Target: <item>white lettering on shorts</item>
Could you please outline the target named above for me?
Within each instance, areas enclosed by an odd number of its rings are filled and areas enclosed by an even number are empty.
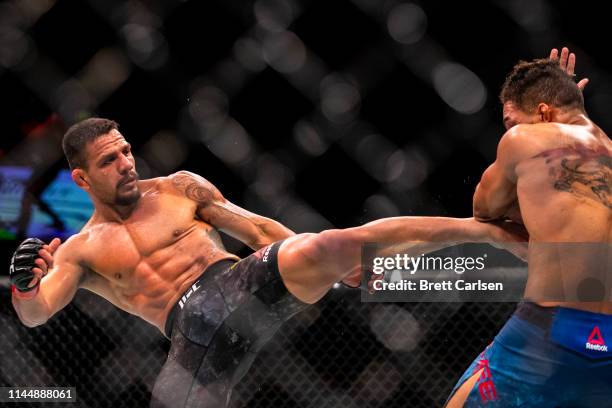
[[[268,256],[272,247],[273,246],[268,246],[265,251],[263,255],[262,261],[264,262],[268,262]]]
[[[604,340],[600,330],[598,326],[594,326],[594,327],[585,345],[587,350],[591,350],[603,352],[608,352],[608,348]]]
[[[181,309],[183,309],[186,301],[187,301],[187,299],[201,287],[197,286],[197,282],[190,287],[190,288],[188,292],[184,295],[183,295],[179,301],[179,305]]]

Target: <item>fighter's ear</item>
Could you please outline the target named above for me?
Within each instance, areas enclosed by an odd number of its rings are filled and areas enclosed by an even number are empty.
[[[540,117],[541,122],[551,122],[552,120],[552,115],[551,108],[548,104],[544,103],[540,103],[537,108],[537,112]]]
[[[76,168],[72,170],[71,175],[72,180],[81,188],[85,190],[89,190],[89,184],[86,178],[86,175],[82,168]]]

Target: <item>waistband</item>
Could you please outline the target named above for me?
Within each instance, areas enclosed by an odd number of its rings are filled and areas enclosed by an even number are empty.
[[[604,314],[578,309],[559,306],[545,307],[529,301],[520,301],[513,315],[519,318],[546,330],[552,327],[553,322],[557,316],[565,321],[570,320],[576,322],[581,322],[602,321],[612,325],[612,315]]]
[[[557,307],[544,307],[532,302],[522,301],[517,306],[514,315],[521,319],[546,330],[551,326]]]
[[[169,339],[171,339],[172,331],[177,314],[181,310],[179,304],[182,300],[186,304],[189,299],[183,300],[192,288],[194,284],[202,284],[211,279],[217,274],[227,270],[231,266],[237,262],[235,259],[222,259],[206,267],[199,277],[185,291],[178,299],[168,314],[164,327],[164,335]]]

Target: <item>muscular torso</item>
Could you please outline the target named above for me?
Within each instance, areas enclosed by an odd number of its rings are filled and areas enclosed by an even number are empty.
[[[612,253],[610,249],[612,244],[612,144],[607,136],[590,121],[584,125],[551,124],[540,134],[532,134],[534,141],[527,158],[516,165],[517,193],[523,220],[530,234],[529,273],[525,297],[546,306],[560,305],[604,313],[612,313]],[[604,301],[592,301],[598,298]]]
[[[197,204],[183,195],[179,194],[159,179],[139,181],[142,195],[136,207],[129,217],[121,223],[100,221],[95,214],[79,235],[82,264],[87,271],[81,286],[102,296],[121,309],[136,315],[162,329],[169,311],[183,293],[209,265],[221,259],[238,258],[225,251],[217,231],[196,216]]]

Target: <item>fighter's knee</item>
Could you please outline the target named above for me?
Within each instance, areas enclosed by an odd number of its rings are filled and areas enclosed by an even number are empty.
[[[285,252],[299,257],[304,261],[312,265],[324,263],[328,265],[332,264],[341,263],[345,260],[353,260],[360,252],[360,241],[358,235],[349,229],[344,230],[338,229],[329,229],[316,234],[303,234],[289,239],[285,248]]]
[[[319,255],[318,250],[319,249],[316,240],[318,234],[312,233],[304,233],[288,238],[281,246],[279,254],[279,258],[282,264],[289,264],[293,265],[294,263],[311,266],[317,259]]]
[[[336,264],[353,263],[360,255],[362,241],[358,231],[351,229],[331,229],[320,232],[314,240],[315,249],[319,259],[323,260],[327,263]]]

